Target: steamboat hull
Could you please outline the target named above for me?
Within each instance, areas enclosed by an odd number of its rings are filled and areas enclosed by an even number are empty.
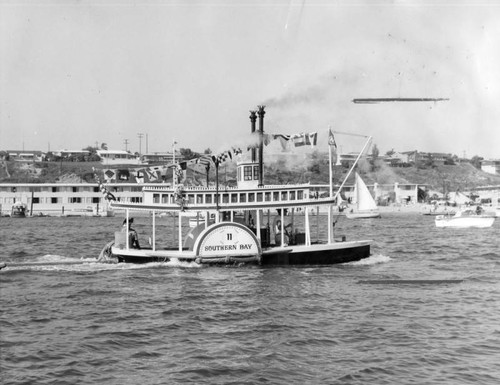
[[[132,263],[136,264],[157,262],[162,263],[174,261],[185,262],[195,262],[201,264],[213,265],[226,264],[245,264],[269,266],[292,265],[331,265],[352,262],[361,260],[370,256],[370,246],[369,241],[355,241],[351,242],[341,242],[330,244],[314,244],[310,246],[296,246],[277,248],[263,249],[261,255],[236,255],[205,257],[201,257],[183,250],[182,254],[177,254],[179,251],[171,251],[153,252],[147,249],[135,250],[117,250],[113,248],[112,256],[120,263]]]
[[[314,245],[310,247],[298,247],[288,251],[286,249],[282,251],[277,250],[270,253],[263,252],[261,264],[269,266],[274,265],[329,265],[345,263],[357,261],[366,258],[370,257],[370,245],[368,244],[350,246],[348,242],[343,242],[341,248],[332,248],[332,244],[315,250],[311,250]]]

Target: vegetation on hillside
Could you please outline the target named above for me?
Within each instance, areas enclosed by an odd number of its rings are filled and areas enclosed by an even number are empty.
[[[408,167],[390,167],[376,158],[369,158],[359,164],[356,171],[361,174],[367,184],[392,184],[396,183],[405,184],[418,184],[427,185],[429,189],[441,191],[466,191],[479,186],[500,185],[500,176],[483,172],[469,163],[459,163],[440,165],[431,164]],[[41,162],[29,163],[9,161],[2,161],[0,165],[0,183],[49,183],[82,182],[95,183],[93,168],[102,169],[102,165],[97,162]],[[293,155],[284,155],[276,158],[266,164],[264,175],[264,184],[310,183],[317,184],[328,184],[329,169],[328,155],[314,151],[305,158],[299,158]],[[225,162],[219,168],[219,184],[224,185],[235,185],[235,172],[236,166],[234,162]],[[187,184],[201,185],[206,183],[207,177],[205,167],[196,167],[187,169]],[[333,166],[333,176],[334,184],[339,184],[346,176],[349,170],[349,164],[345,164]],[[209,178],[210,182],[215,182],[215,168],[213,164],[209,171]],[[184,155],[193,156],[198,154],[183,149]],[[168,172],[166,182],[172,182],[172,173]],[[346,183],[353,184],[354,176],[353,172]]]

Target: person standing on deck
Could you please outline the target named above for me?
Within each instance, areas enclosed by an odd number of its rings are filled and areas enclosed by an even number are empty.
[[[139,244],[137,232],[131,227],[134,220],[133,218],[130,218],[128,222],[129,224],[128,229],[129,243],[129,247],[139,249],[141,248]],[[127,232],[127,221],[125,218],[122,225],[122,232]]]

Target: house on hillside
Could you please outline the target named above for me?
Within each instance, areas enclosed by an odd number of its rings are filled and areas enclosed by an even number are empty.
[[[113,165],[139,165],[143,164],[139,156],[134,155],[127,151],[121,150],[97,150],[97,154],[101,159],[101,163],[106,166]]]
[[[500,175],[500,160],[484,160],[482,161],[481,162],[481,170],[488,173],[496,175]]]
[[[393,152],[389,155],[386,155],[382,157],[381,156],[382,161],[391,167],[403,167],[409,164],[407,161],[407,156],[406,156],[402,153],[397,152]]]
[[[43,160],[45,156],[45,153],[41,151],[28,151],[10,150],[5,151],[8,155],[10,160],[24,162],[32,162],[36,161],[38,162]]]
[[[174,157],[174,153],[172,152],[155,152],[153,153],[143,154],[142,156],[142,160],[143,162],[148,164],[163,163],[173,163]],[[178,152],[176,150],[175,155],[175,160],[176,162],[181,161],[183,160],[182,155]]]
[[[443,165],[448,159],[452,158],[452,154],[432,152],[420,152],[416,150],[413,151],[409,151],[401,153],[406,156],[406,162],[408,163],[417,164],[423,162],[427,162],[432,161],[436,165]]]
[[[54,155],[61,158],[66,159],[72,158],[85,157],[90,155],[90,152],[87,150],[69,150],[66,149],[62,150],[58,150],[53,152]]]

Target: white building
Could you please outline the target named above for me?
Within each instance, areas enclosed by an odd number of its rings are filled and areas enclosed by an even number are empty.
[[[481,163],[481,170],[488,173],[496,175],[500,175],[500,160],[483,160]]]
[[[97,154],[101,159],[101,163],[106,166],[117,165],[141,165],[142,163],[140,157],[136,156],[135,155],[123,150],[97,150]]]

